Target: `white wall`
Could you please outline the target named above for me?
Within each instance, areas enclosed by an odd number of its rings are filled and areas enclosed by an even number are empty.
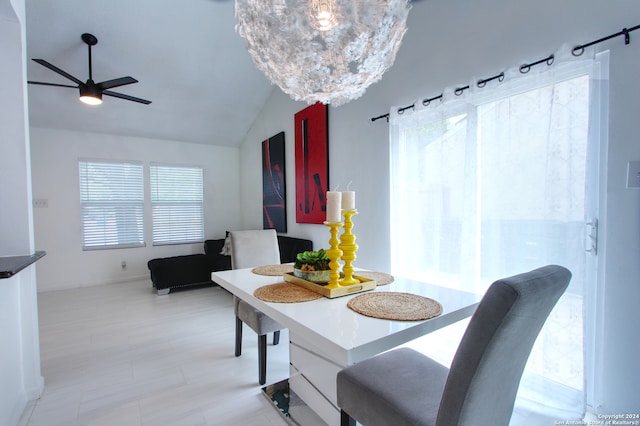
[[[33,253],[33,235],[32,212],[30,200],[31,188],[28,131],[26,123],[26,73],[24,15],[24,0],[0,0],[0,100],[0,201],[0,256],[28,255]],[[44,384],[40,368],[39,341],[35,266],[32,265],[14,276],[0,281],[0,425],[17,425],[28,400],[39,398]]]
[[[0,126],[2,138],[0,151],[3,164],[0,168],[0,182],[2,182],[2,208],[0,208],[0,234],[2,238],[0,245],[0,255],[13,255],[26,254],[30,251],[31,237],[31,218],[29,210],[29,169],[27,135],[25,103],[26,96],[24,85],[20,79],[24,72],[22,26],[16,15],[11,16],[11,2],[3,0],[6,15],[0,15],[0,52],[2,52],[3,63],[0,67],[0,114]]]
[[[34,208],[35,242],[38,250],[45,250],[48,255],[37,263],[39,277],[38,290],[43,291],[119,282],[140,278],[149,278],[147,261],[154,258],[203,252],[203,244],[172,245],[154,247],[151,243],[151,225],[148,184],[147,178],[145,221],[147,247],[140,248],[82,251],[82,244],[79,195],[78,162],[79,158],[98,159],[131,160],[144,162],[147,177],[149,162],[200,166],[204,168],[205,235],[207,239],[224,237],[225,230],[240,227],[238,170],[239,166],[238,149],[179,142],[36,128],[31,128],[33,195],[34,199],[47,199],[48,208]],[[126,261],[128,267],[124,272],[121,268],[121,261]]]
[[[389,196],[387,144],[386,137],[387,128],[384,123],[372,125],[367,121],[371,115],[381,111],[372,109],[351,119],[355,121],[344,120],[343,111],[352,106],[348,105],[338,108],[329,107],[329,148],[330,188],[344,190],[348,187],[356,192],[356,204],[359,214],[353,217],[354,226],[353,230],[359,248],[356,262],[359,267],[389,270],[388,202]],[[305,108],[306,104],[293,102],[279,90],[275,90],[265,108],[252,127],[240,150],[242,164],[241,175],[243,222],[246,228],[262,229],[262,188],[261,142],[281,131],[285,131],[286,159],[287,218],[287,235],[313,239],[315,248],[328,248],[329,232],[324,225],[299,224],[295,222],[295,195],[294,114]],[[379,139],[381,131],[385,139]]]
[[[413,100],[439,95],[444,87],[464,85],[476,78],[493,76],[502,69],[543,58],[557,50],[564,43],[571,45],[588,42],[640,23],[640,2],[629,0],[613,0],[605,2],[573,0],[513,0],[508,2],[497,0],[428,0],[414,3],[409,19],[409,28],[393,68],[360,99],[329,111],[330,186],[351,184],[351,188],[357,191],[357,206],[360,214],[356,217],[354,230],[359,246],[357,266],[384,270],[389,268],[389,188],[388,127],[383,119],[371,124],[369,118],[388,112],[389,107],[411,105]],[[607,234],[600,238],[607,251],[606,259],[601,259],[601,327],[596,337],[596,376],[589,402],[601,413],[637,413],[640,406],[640,338],[637,331],[640,327],[637,306],[640,296],[640,191],[624,188],[626,163],[631,160],[640,160],[640,121],[637,117],[640,106],[640,33],[631,33],[632,44],[626,47],[621,37],[600,45],[600,49],[611,48],[610,122],[607,173],[606,212],[601,212]],[[328,234],[324,226],[295,224],[295,202],[293,136],[293,114],[307,106],[290,100],[276,89],[241,147],[242,170],[242,211],[246,227],[261,227],[260,172],[260,141],[284,130],[286,143],[288,234],[311,237],[317,246],[327,246]]]
[[[608,159],[607,168],[606,209],[607,213],[605,243],[606,257],[601,273],[602,297],[600,301],[603,308],[599,319],[602,323],[602,333],[596,345],[603,367],[598,378],[601,382],[595,398],[602,404],[602,410],[609,413],[636,412],[640,411],[640,359],[637,355],[640,351],[640,317],[637,304],[640,299],[640,188],[626,189],[627,162],[640,160],[640,123],[636,115],[640,108],[640,100],[637,95],[640,91],[638,77],[640,70],[640,42],[630,46],[612,49],[610,73],[610,121]],[[629,15],[640,17],[639,13]]]

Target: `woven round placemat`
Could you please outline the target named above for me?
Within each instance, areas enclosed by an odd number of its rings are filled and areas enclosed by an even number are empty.
[[[260,287],[254,291],[254,296],[259,299],[267,302],[286,303],[294,303],[315,300],[323,297],[322,295],[289,282],[281,282],[283,283],[271,284]]]
[[[365,271],[355,271],[353,275],[359,276],[370,279],[376,281],[378,286],[386,285],[391,283],[394,281],[394,277],[391,275],[383,272]]]
[[[294,268],[292,264],[277,264],[273,265],[265,265],[256,267],[251,270],[254,274],[270,276],[280,276],[286,273],[292,273]]]
[[[376,292],[359,295],[355,297],[348,302],[347,306],[354,311],[366,316],[383,319],[406,321],[413,321],[424,320],[439,316],[442,312],[442,307],[439,302],[432,299],[417,295],[407,293],[393,292]]]

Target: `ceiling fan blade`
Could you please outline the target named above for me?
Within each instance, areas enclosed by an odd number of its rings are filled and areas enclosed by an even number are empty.
[[[106,95],[123,99],[140,103],[148,105],[149,104],[151,104],[151,101],[139,98],[134,97],[127,95],[119,93],[106,90],[102,91],[103,95]]]
[[[48,86],[65,87],[77,89],[79,87],[77,86],[68,85],[52,83],[42,82],[32,81],[28,81],[29,84],[43,85]]]
[[[136,83],[139,81],[129,76],[126,77],[123,77],[102,82],[96,84],[102,89],[108,89],[125,85]]]
[[[65,77],[70,80],[78,84],[79,85],[84,84],[84,83],[75,77],[64,71],[53,65],[45,60],[41,59],[31,59],[34,61]]]

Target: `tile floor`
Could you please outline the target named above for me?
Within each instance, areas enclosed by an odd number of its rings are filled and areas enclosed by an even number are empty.
[[[261,393],[261,388],[257,381],[257,338],[254,332],[245,326],[242,357],[234,358],[234,322],[232,296],[218,286],[173,292],[166,296],[157,296],[148,280],[135,282],[39,293],[39,314],[42,374],[45,379],[45,390],[40,399],[30,404],[22,418],[20,426],[130,425],[284,425],[288,424]],[[276,382],[288,376],[288,336],[284,330],[279,346],[269,345],[267,382]]]

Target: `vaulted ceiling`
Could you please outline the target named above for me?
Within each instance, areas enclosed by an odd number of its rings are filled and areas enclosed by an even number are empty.
[[[230,146],[238,146],[273,89],[277,90],[253,64],[242,40],[235,31],[234,0],[57,0],[53,1],[27,0],[27,74],[29,80],[63,84],[75,84],[30,59],[35,58],[43,59],[83,81],[88,79],[87,45],[81,40],[81,34],[88,32],[98,37],[98,44],[93,47],[93,79],[98,82],[125,76],[135,77],[139,83],[111,89],[116,92],[151,100],[152,104],[146,105],[106,96],[102,105],[90,107],[80,102],[77,89],[34,85],[28,85],[31,126]]]

